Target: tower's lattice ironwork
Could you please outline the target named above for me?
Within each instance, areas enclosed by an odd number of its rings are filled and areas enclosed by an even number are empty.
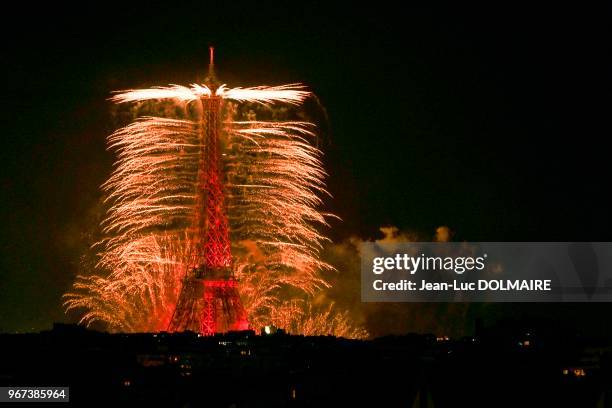
[[[222,98],[213,95],[218,85],[214,75],[213,52],[211,47],[209,74],[205,84],[214,92],[209,96],[202,96],[199,101],[200,120],[198,124],[202,147],[199,164],[198,189],[193,242],[194,266],[183,280],[181,291],[169,328],[170,331],[184,331],[188,330],[208,335],[221,332],[248,329],[248,321],[237,290],[237,282],[233,277],[228,218],[226,214],[221,161],[221,148],[220,143]]]

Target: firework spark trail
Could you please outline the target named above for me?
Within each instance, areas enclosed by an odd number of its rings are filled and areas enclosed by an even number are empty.
[[[333,302],[322,308],[316,308],[300,299],[282,302],[272,310],[271,320],[279,327],[284,327],[288,333],[309,336],[334,335],[341,337],[362,339],[367,337],[368,333],[364,329],[354,326],[346,311],[341,313],[335,312]]]
[[[115,167],[110,177],[103,185],[109,210],[101,226],[106,237],[93,246],[100,251],[97,266],[101,276],[80,276],[74,286],[74,292],[65,295],[66,309],[86,309],[82,321],[87,324],[99,320],[107,323],[112,330],[135,331],[165,330],[177,301],[182,279],[194,264],[194,216],[198,200],[196,189],[198,172],[202,167],[200,152],[204,148],[199,118],[177,119],[150,116],[141,118],[108,136],[108,147],[116,153]],[[319,252],[327,239],[318,230],[331,215],[320,212],[321,194],[327,194],[324,183],[326,175],[321,162],[321,153],[312,143],[316,136],[314,124],[301,121],[234,120],[232,116],[224,123],[223,132],[226,145],[223,156],[228,216],[231,228],[235,275],[239,279],[241,296],[253,325],[289,323],[278,317],[289,309],[279,298],[279,290],[288,286],[310,296],[328,285],[320,273],[333,268],[319,259]],[[190,104],[196,106],[200,98],[219,97],[232,103],[252,103],[265,107],[279,103],[299,106],[310,94],[301,84],[293,84],[271,87],[229,88],[222,84],[214,93],[207,86],[194,84],[189,87],[176,85],[118,92],[110,99],[117,103],[168,100],[184,108]],[[315,319],[304,308],[298,315],[306,318],[303,328],[313,333],[333,330],[342,335],[351,335],[346,316],[339,314],[337,321],[331,318],[331,308]]]
[[[180,285],[180,277],[184,272],[180,252],[175,244],[175,240],[166,240],[147,237],[131,246],[138,250],[140,259],[117,264],[112,273],[106,278],[98,276],[80,276],[74,286],[75,292],[64,295],[67,309],[86,309],[80,321],[87,324],[98,320],[106,322],[110,330],[133,331],[157,331],[165,329],[171,316],[171,309],[177,296]],[[167,305],[168,300],[173,303]]]
[[[280,102],[295,105],[301,104],[310,94],[300,83],[272,87],[262,86],[246,88],[226,88],[224,84],[217,90],[216,94],[226,99],[234,100],[240,102],[247,102],[265,104],[270,104]]]
[[[263,104],[271,104],[279,102],[297,105],[301,104],[310,94],[301,84],[288,84],[274,87],[262,86],[243,88],[239,87],[235,88],[227,88],[226,85],[222,85],[216,90],[215,95],[228,100],[234,100],[238,102],[247,102]],[[212,96],[212,91],[205,85],[192,84],[191,87],[187,87],[178,85],[172,85],[165,87],[157,87],[144,89],[121,91],[111,98],[112,101],[120,103],[129,102],[135,102],[148,100],[171,99],[182,102],[187,102],[194,101],[203,96]]]

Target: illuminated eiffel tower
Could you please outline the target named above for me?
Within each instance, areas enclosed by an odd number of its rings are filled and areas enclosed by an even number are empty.
[[[220,116],[222,105],[222,98],[214,94],[219,85],[214,72],[214,50],[211,46],[209,70],[205,83],[211,91],[211,95],[201,97],[197,106],[200,115],[199,128],[201,143],[200,166],[198,176],[198,202],[196,206],[194,248],[196,265],[183,280],[178,302],[169,326],[169,331],[191,331],[207,335],[231,331],[248,329],[248,321],[237,290],[237,282],[233,276],[231,250],[223,187],[219,140],[222,122]]]

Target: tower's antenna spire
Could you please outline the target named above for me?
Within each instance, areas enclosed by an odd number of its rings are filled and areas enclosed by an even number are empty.
[[[209,46],[209,60],[208,73],[206,79],[205,77],[205,82],[211,89],[215,88],[218,84],[217,83],[217,79],[215,74],[214,65],[214,46]]]
[[[213,46],[209,46],[209,73],[213,71],[214,69],[214,48]]]

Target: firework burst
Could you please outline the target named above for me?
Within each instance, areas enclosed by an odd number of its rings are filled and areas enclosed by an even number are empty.
[[[208,85],[194,84],[189,87],[174,85],[117,92],[110,99],[116,103],[170,102],[184,112],[184,119],[150,116],[142,117],[108,136],[108,147],[116,153],[115,169],[102,187],[106,194],[108,213],[101,226],[105,237],[94,245],[99,255],[95,275],[79,276],[72,292],[65,295],[66,309],[84,309],[82,322],[104,321],[112,331],[159,331],[167,328],[177,303],[182,279],[197,262],[195,250],[198,197],[196,190],[198,173],[204,165],[200,153],[205,146],[200,134],[201,123],[196,119],[202,98],[220,98],[224,120],[220,140],[222,148],[223,183],[231,235],[234,275],[238,278],[240,294],[253,327],[272,323],[295,332],[303,328],[310,334],[363,335],[359,330],[352,330],[345,314],[334,315],[331,306],[316,318],[302,300],[328,286],[320,273],[332,267],[319,259],[319,253],[326,239],[319,231],[330,215],[320,212],[321,196],[327,194],[324,183],[326,175],[321,162],[321,152],[314,144],[316,128],[312,123],[294,120],[282,121],[259,120],[253,109],[241,114],[240,106],[256,106],[271,112],[277,105],[300,106],[310,94],[301,84],[268,87],[232,88],[222,85],[211,89]],[[286,317],[298,304],[301,308],[291,321]],[[288,291],[294,294],[290,300],[282,297]]]

